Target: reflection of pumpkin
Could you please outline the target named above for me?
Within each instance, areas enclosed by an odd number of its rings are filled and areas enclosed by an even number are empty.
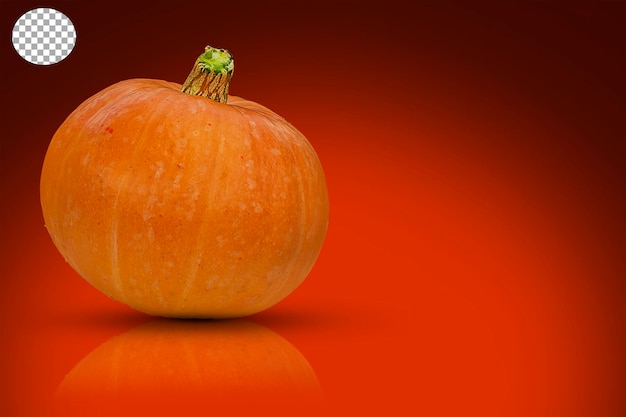
[[[217,409],[250,411],[254,405],[246,402],[251,401],[294,407],[296,401],[302,402],[302,407],[317,403],[320,389],[314,372],[302,354],[285,339],[265,327],[242,319],[221,321],[177,321],[158,319],[139,326],[121,335],[112,338],[91,352],[69,372],[58,388],[56,396],[57,412],[61,415],[119,415],[120,410],[126,415],[186,415],[192,411],[205,410],[201,415],[214,415]]]
[[[136,79],[116,83],[88,99],[69,116],[54,135],[45,158],[41,179],[41,202],[46,225],[55,245],[74,269],[100,291],[141,311],[156,315],[180,317],[230,317],[248,315],[270,307],[293,291],[311,270],[321,248],[328,221],[328,196],[323,172],[315,152],[303,135],[278,115],[253,102],[227,95],[233,60],[227,52],[206,47],[184,86],[157,80]]]

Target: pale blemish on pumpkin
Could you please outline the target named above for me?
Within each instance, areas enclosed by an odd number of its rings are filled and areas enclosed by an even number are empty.
[[[149,226],[147,232],[147,237],[150,244],[154,243],[155,237],[155,235],[154,230],[152,226]]]
[[[135,195],[140,196],[146,195],[147,193],[147,188],[144,183],[136,185],[135,190]]]
[[[193,190],[190,195],[192,203],[195,203],[198,201],[200,195],[200,191],[197,187],[197,183],[193,185]],[[195,210],[195,204],[193,206]]]
[[[175,152],[178,154],[183,154],[187,146],[188,140],[185,138],[183,137],[176,141],[176,147]]]
[[[175,189],[176,189],[180,188],[180,184],[183,174],[182,170],[180,170],[175,177],[172,183],[172,188]]]
[[[207,107],[205,102],[202,100],[196,100],[194,105],[190,106],[194,109],[194,115],[196,112],[202,114],[206,112],[207,111]]]
[[[219,277],[217,276],[210,276],[206,281],[206,289],[209,290],[217,286],[215,284],[219,281]]]
[[[227,241],[228,240],[221,235],[220,235],[216,237],[216,239],[217,243],[220,248],[224,246]]]
[[[252,205],[255,213],[261,213],[263,210],[263,208],[261,204],[255,201],[251,203],[253,204]]]
[[[195,213],[195,207],[194,207],[191,209],[186,211],[185,216],[187,221],[191,221],[192,220]]]
[[[77,222],[80,216],[79,211],[78,209],[73,209],[73,210],[69,212],[66,218],[66,224],[71,227],[72,226]]]
[[[151,212],[153,206],[158,203],[158,198],[153,194],[152,194],[148,196],[147,200],[146,205],[143,212],[143,220],[146,221],[154,217],[154,216]]]
[[[257,185],[255,180],[251,178],[247,178],[246,181],[248,188],[251,190],[255,189]]]
[[[163,161],[159,161],[156,163],[156,167],[152,167],[155,171],[154,178],[155,180],[160,178],[164,171],[165,167],[165,165]]]
[[[284,275],[284,270],[282,267],[278,266],[274,266],[268,271],[266,275],[267,285],[269,287],[273,286],[276,282],[281,280],[281,279],[285,274]]]

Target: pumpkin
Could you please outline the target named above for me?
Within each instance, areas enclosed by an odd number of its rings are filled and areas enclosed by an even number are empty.
[[[308,276],[321,250],[328,224],[328,194],[322,166],[312,146],[302,134],[287,121],[262,105],[228,94],[234,61],[228,51],[207,46],[183,85],[160,80],[132,79],[113,84],[86,100],[67,117],[52,138],[43,163],[40,185],[41,204],[46,227],[54,244],[75,271],[104,294],[147,314],[170,317],[195,318],[219,318],[247,316],[270,307],[289,295]]]

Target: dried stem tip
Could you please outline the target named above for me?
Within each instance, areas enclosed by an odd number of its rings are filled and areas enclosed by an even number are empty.
[[[228,99],[228,93],[229,85],[234,69],[234,60],[231,54],[227,50],[206,46],[204,53],[199,56],[195,63],[193,68],[183,85],[181,91],[188,94],[205,97],[221,103],[226,103]]]

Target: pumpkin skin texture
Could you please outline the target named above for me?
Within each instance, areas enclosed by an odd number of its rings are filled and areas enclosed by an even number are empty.
[[[179,84],[159,80],[133,79],[114,84],[86,100],[64,121],[52,139],[43,164],[41,179],[41,203],[46,226],[55,245],[66,260],[81,276],[106,295],[148,314],[168,317],[217,318],[246,316],[270,307],[291,293],[308,275],[320,252],[328,224],[328,195],[323,171],[315,151],[303,135],[282,118],[263,106],[231,95],[226,103],[183,93]]]

